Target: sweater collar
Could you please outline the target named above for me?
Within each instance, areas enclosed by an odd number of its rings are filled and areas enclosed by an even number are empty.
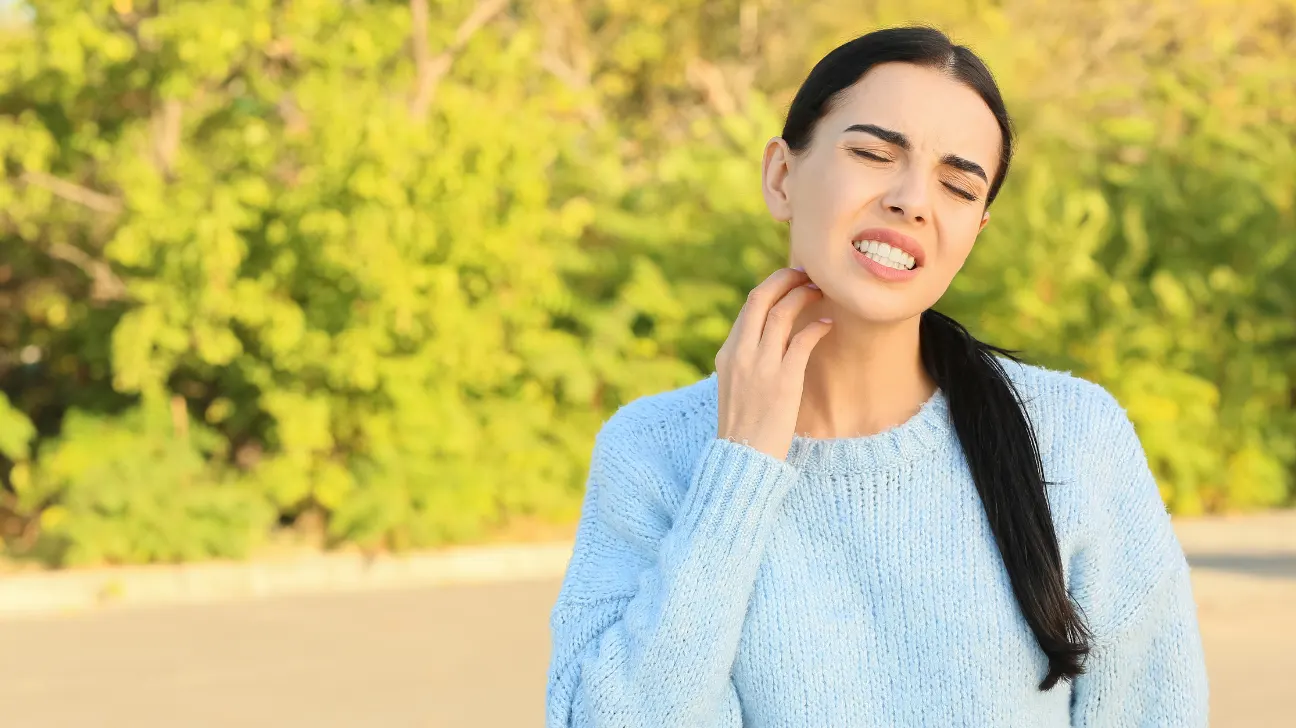
[[[953,431],[946,394],[938,387],[909,419],[889,429],[869,436],[837,438],[814,438],[798,435],[794,436],[786,461],[798,470],[810,472],[867,472],[898,465],[931,456],[952,441]],[[713,386],[713,394],[718,386],[718,377],[714,373],[710,376]]]
[[[930,457],[949,441],[952,426],[949,420],[948,402],[943,391],[938,388],[909,419],[891,428],[869,436],[838,438],[814,438],[795,435],[787,459],[788,463],[802,471],[866,472],[910,462],[925,457]]]

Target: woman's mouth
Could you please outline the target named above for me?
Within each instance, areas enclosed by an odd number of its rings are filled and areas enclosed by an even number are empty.
[[[869,273],[875,278],[887,282],[904,282],[916,277],[922,264],[920,259],[897,246],[877,239],[873,236],[865,235],[851,243],[854,249],[852,257]],[[914,244],[910,247],[922,257],[921,249]]]
[[[868,259],[882,266],[899,271],[912,271],[916,266],[915,258],[907,253],[886,243],[874,240],[859,240],[853,242],[855,249]]]
[[[858,231],[852,236],[853,258],[875,278],[888,282],[902,282],[914,278],[925,263],[925,251],[916,239],[892,229],[884,227],[872,227]]]

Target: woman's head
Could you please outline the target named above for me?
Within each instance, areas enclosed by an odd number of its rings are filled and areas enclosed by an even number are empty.
[[[1009,165],[1012,149],[1011,125],[1001,97],[988,69],[968,48],[955,45],[938,30],[920,27],[880,30],[852,40],[831,52],[814,67],[793,100],[782,135],[768,142],[764,158],[764,194],[774,217],[791,223],[791,260],[803,266],[840,315],[881,323],[908,319],[929,308],[942,296],[968,256]],[[912,252],[913,270],[881,269],[855,247],[867,247],[867,239]],[[893,265],[909,266],[911,257],[901,256]]]

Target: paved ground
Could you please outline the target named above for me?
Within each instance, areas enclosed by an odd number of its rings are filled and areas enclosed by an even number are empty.
[[[530,583],[322,596],[212,605],[107,611],[63,617],[0,621],[0,724],[8,728],[196,728],[238,726],[242,728],[334,727],[523,728],[542,725],[544,678],[548,657],[547,614],[559,587],[555,581]],[[1296,724],[1290,701],[1296,667],[1296,516],[1180,524],[1179,531],[1195,565],[1194,575],[1213,688],[1213,727],[1270,728]]]

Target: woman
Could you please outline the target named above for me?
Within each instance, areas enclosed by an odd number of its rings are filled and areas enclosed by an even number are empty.
[[[840,46],[815,66],[793,102],[783,132],[764,151],[763,192],[773,217],[790,223],[790,264],[753,289],[716,358],[717,373],[688,387],[639,399],[616,412],[597,436],[575,548],[551,621],[553,644],[547,715],[549,728],[597,726],[1205,726],[1207,687],[1188,567],[1135,432],[1122,407],[1103,388],[1070,375],[1022,364],[931,309],[962,267],[1009,167],[1011,125],[992,76],[978,58],[934,29],[904,28],[874,32]]]

